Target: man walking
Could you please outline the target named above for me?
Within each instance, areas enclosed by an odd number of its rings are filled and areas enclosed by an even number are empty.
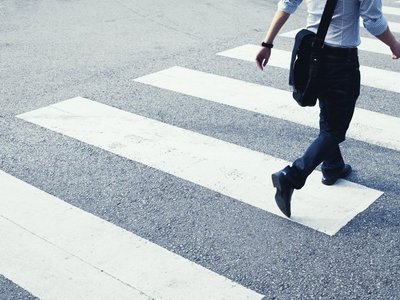
[[[345,135],[351,121],[356,103],[360,90],[360,77],[357,47],[360,43],[359,20],[361,16],[365,28],[389,47],[392,52],[392,58],[397,60],[400,56],[400,44],[389,29],[388,24],[382,13],[382,5],[381,0],[338,0],[326,38],[322,56],[322,68],[321,89],[318,96],[320,111],[320,131],[319,135],[300,158],[296,159],[291,166],[286,166],[283,170],[272,174],[272,181],[276,191],[275,199],[279,208],[287,217],[291,216],[290,203],[294,189],[301,189],[304,185],[307,178],[318,165],[322,163],[323,184],[332,185],[340,178],[345,178],[351,173],[352,169],[350,165],[344,163],[339,144],[345,140]],[[268,30],[256,59],[257,66],[262,70],[266,65],[270,57],[274,39],[291,14],[295,12],[303,0],[280,0],[276,13]],[[316,33],[327,0],[306,0],[308,14],[307,23],[307,29]]]

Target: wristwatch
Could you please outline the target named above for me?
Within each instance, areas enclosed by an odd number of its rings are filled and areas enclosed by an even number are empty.
[[[262,41],[261,46],[268,48],[271,48],[269,49],[273,48],[273,44],[271,43],[267,43],[263,42]]]

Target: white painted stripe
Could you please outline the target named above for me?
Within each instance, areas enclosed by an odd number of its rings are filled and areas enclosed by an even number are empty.
[[[18,116],[25,120],[116,154],[139,162],[200,185],[251,205],[281,216],[274,200],[274,190],[270,181],[270,174],[284,167],[289,162],[233,144],[130,113],[82,98],[78,97]],[[336,186],[329,187],[322,185],[320,172],[313,172],[305,188],[295,193],[293,203],[293,216],[292,220],[330,235],[334,234],[357,214],[365,209],[383,193],[343,180]],[[203,82],[199,81],[198,88],[206,90],[208,86],[202,86]]]
[[[40,237],[26,229],[0,216],[0,234],[1,238],[0,253],[0,273],[21,286],[35,296],[43,300],[47,299],[51,300],[60,299],[141,299],[151,299],[138,291],[121,282],[104,272],[75,256],[59,248],[50,241]]]
[[[1,235],[0,254],[0,272],[33,294],[43,299],[209,299],[261,299],[262,296],[163,248],[139,237],[106,221],[92,215],[11,176],[0,171],[0,230]],[[62,116],[61,123],[68,119],[80,127],[82,118],[76,118],[65,111],[58,111]],[[84,132],[88,133],[95,127],[81,127]],[[50,121],[54,115],[46,115]],[[99,122],[108,120],[100,117]],[[90,122],[91,117],[83,119]],[[97,105],[92,113],[96,114]],[[79,104],[75,107],[80,111]],[[82,112],[86,114],[84,106]],[[132,136],[127,138],[136,139]]]
[[[360,66],[361,75],[361,82],[363,85],[386,90],[388,91],[400,93],[400,73],[391,71],[364,66]],[[238,59],[253,62],[260,48],[260,46],[248,44],[218,53],[216,54],[218,55]],[[268,64],[269,65],[282,68],[289,69],[291,58],[291,52],[280,50],[274,48]]]
[[[387,46],[382,42],[377,39],[373,38],[369,38],[361,37],[361,43],[358,47],[359,50],[377,53],[382,54],[391,54],[389,47]],[[297,33],[300,29],[301,28],[281,34],[279,35],[281,36],[289,38],[294,38]]]
[[[300,108],[294,100],[290,92],[252,83],[178,67],[174,67],[135,79],[135,81],[147,84],[212,101],[286,120],[315,128],[319,128],[318,121],[319,107],[314,107]],[[400,128],[400,119],[395,117],[382,114],[358,108],[357,107],[351,125],[347,133],[348,137],[396,150],[400,150],[400,136],[397,129]]]
[[[384,14],[388,14],[400,16],[400,8],[396,7],[383,6],[383,8],[382,6],[383,12]]]
[[[395,32],[399,33],[400,31],[400,23],[393,22],[389,22],[389,26],[391,31],[394,32]],[[363,24],[363,20],[361,18],[360,20],[360,27],[364,28]]]
[[[394,22],[389,22],[389,26],[391,31],[396,33],[400,33],[400,23]]]

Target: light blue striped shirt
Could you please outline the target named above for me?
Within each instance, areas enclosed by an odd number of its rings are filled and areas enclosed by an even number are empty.
[[[380,35],[387,29],[388,24],[382,13],[382,4],[381,0],[338,0],[338,2],[325,40],[325,44],[337,47],[356,47],[361,43],[360,38],[359,19],[362,18],[364,27],[373,35]],[[306,0],[308,14],[307,23],[307,29],[316,32],[327,0]],[[290,14],[294,13],[303,0],[281,0],[278,4],[278,9]]]

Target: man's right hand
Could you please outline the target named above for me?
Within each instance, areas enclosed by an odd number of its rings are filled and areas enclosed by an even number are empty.
[[[271,54],[271,50],[270,48],[262,47],[259,52],[257,56],[256,57],[256,61],[257,65],[260,70],[264,70],[263,69],[267,64]]]

